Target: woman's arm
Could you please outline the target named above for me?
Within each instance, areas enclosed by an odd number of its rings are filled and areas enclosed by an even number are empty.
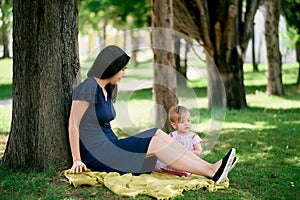
[[[76,100],[72,102],[72,104],[70,113],[69,124],[69,138],[71,150],[73,161],[73,165],[70,172],[75,173],[81,172],[87,170],[87,168],[83,162],[82,162],[80,154],[79,139],[79,125],[83,115],[90,104],[86,101]]]

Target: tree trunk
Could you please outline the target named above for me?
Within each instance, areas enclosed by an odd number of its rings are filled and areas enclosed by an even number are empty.
[[[181,46],[181,37],[176,35],[174,41],[175,39],[174,47],[175,51],[174,55],[175,59],[175,63],[177,74],[177,87],[185,87],[187,86],[186,81],[186,70],[185,66],[182,66],[181,63],[181,52],[180,54]]]
[[[107,33],[107,23],[108,23],[106,19],[104,20],[103,31],[103,40],[102,45],[103,43],[103,49],[106,45]]]
[[[126,40],[127,36],[127,31],[123,31],[123,49],[126,49],[127,43],[127,38]]]
[[[297,61],[299,65],[298,74],[298,76],[296,84],[299,85],[300,85],[300,42],[299,40],[296,44],[296,55]]]
[[[281,56],[279,46],[278,33],[279,21],[281,6],[281,0],[264,0],[265,9],[265,28],[266,54],[267,76],[267,91],[268,95],[283,95],[284,91],[282,82],[281,63]]]
[[[2,30],[2,34],[3,48],[3,54],[2,58],[8,58],[10,57],[9,52],[9,36],[7,28],[5,28],[5,25],[1,25],[3,26]]]
[[[243,109],[247,107],[245,91],[244,85],[243,70],[243,60],[242,56],[246,50],[247,45],[247,41],[251,38],[252,33],[247,40],[246,38],[243,45],[238,38],[239,32],[238,27],[242,25],[238,18],[241,14],[241,9],[239,9],[240,4],[232,4],[227,7],[227,12],[221,12],[216,15],[218,16],[209,16],[214,22],[213,30],[215,43],[215,51],[209,50],[208,52],[209,54],[215,62],[220,73],[225,87],[227,102],[226,104],[228,108],[233,109]],[[209,105],[213,104],[211,97],[214,95],[209,95]],[[222,6],[226,5],[220,4],[219,10]],[[208,88],[209,92],[214,88]],[[251,23],[251,28],[253,28],[253,23]],[[209,73],[212,70],[208,70]],[[208,84],[209,86],[213,84]]]
[[[98,34],[99,42],[100,44],[99,49],[103,49],[106,45],[106,34],[107,20],[105,19],[103,19],[104,23],[103,21],[103,26],[101,27],[100,23],[99,25],[99,29]]]
[[[219,58],[216,63],[220,72],[225,88],[227,102],[226,100],[226,106],[230,109],[243,109],[247,107],[245,90],[244,86],[243,67],[243,62],[236,49],[235,51],[231,51],[231,57],[230,62],[227,62],[223,60],[224,56],[219,56]],[[213,105],[217,106],[219,104],[214,104],[212,99],[213,95],[209,95],[209,105]],[[208,84],[208,91],[221,92],[215,88],[209,88],[209,86],[213,84]],[[208,75],[211,76],[213,75]]]
[[[137,54],[139,50],[139,32],[136,30],[130,30],[131,40],[131,47],[132,45],[131,54],[131,61],[134,65],[135,66],[139,65],[138,64],[137,58]]]
[[[173,0],[158,1],[160,0],[151,0],[152,6],[152,27],[154,27],[151,32],[152,36],[152,43],[154,58],[154,77],[153,94],[154,100],[156,104],[155,119],[155,126],[167,130],[172,130],[169,124],[167,118],[170,107],[176,105],[178,102],[177,96],[176,79],[175,61],[174,54],[174,43],[173,20],[173,6],[172,8]]]
[[[185,47],[184,61],[184,65],[182,71],[183,76],[187,79],[187,71],[188,63],[187,65],[188,59],[188,53],[190,49],[191,44],[192,45],[190,41],[186,40]]]
[[[257,47],[258,51],[257,49],[257,65],[261,63],[261,54],[263,43],[264,37],[265,36],[261,35],[259,37],[258,49]]]
[[[258,65],[256,61],[255,44],[255,33],[254,28],[254,24],[253,22],[253,26],[252,39],[252,56],[253,70],[254,72],[258,72]]]
[[[90,31],[88,35],[89,39],[89,49],[88,53],[91,54],[92,54],[95,49],[95,40],[94,31],[92,31],[94,30]]]
[[[10,167],[15,169],[24,168],[33,168],[37,170],[44,170],[55,164],[57,166],[64,167],[71,162],[68,139],[68,126],[69,110],[71,102],[71,95],[73,87],[77,84],[80,77],[79,68],[78,35],[78,0],[56,1],[52,0],[46,1],[15,0],[13,4],[13,103],[13,109],[11,129],[7,145],[2,162]]]

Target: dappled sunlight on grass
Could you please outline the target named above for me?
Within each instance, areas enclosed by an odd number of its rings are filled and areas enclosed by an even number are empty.
[[[278,96],[268,96],[267,94],[258,92],[255,94],[248,94],[247,97],[247,102],[249,107],[255,107],[257,106],[265,108],[265,110],[271,109],[273,108],[278,109],[276,108],[286,109],[291,108],[300,107],[300,99],[299,94],[295,93],[280,97]]]
[[[5,84],[11,84],[12,80],[13,69],[12,67],[13,59],[9,58],[5,58],[7,59],[1,59],[0,76],[0,85]]]
[[[11,121],[12,113],[12,106],[10,105],[3,105],[5,106],[0,105],[0,133],[3,133],[8,134],[10,130]]]
[[[263,122],[259,122],[252,124],[246,123],[242,123],[232,122],[234,123],[229,122],[225,122],[224,129],[231,128],[236,128],[243,127],[247,129],[260,129],[268,127],[269,128],[276,128],[276,126],[275,126],[265,125],[267,124]]]
[[[300,167],[300,157],[294,156],[296,157],[288,158],[284,158],[284,162],[292,164],[295,164],[296,167]]]
[[[8,139],[8,135],[6,134],[4,134],[0,133],[0,161],[4,153],[6,145]]]

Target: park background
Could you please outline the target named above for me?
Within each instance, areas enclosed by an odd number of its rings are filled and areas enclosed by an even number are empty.
[[[300,95],[299,86],[295,84],[298,72],[298,65],[295,59],[295,51],[291,50],[282,66],[282,79],[286,93],[281,96],[269,96],[266,92],[266,67],[264,61],[260,60],[258,72],[253,72],[249,53],[248,59],[244,66],[245,85],[248,108],[240,110],[226,110],[226,117],[219,140],[210,155],[205,156],[208,160],[213,161],[221,157],[223,151],[232,146],[237,147],[240,160],[238,166],[230,175],[230,185],[229,189],[212,193],[205,191],[187,191],[182,198],[217,199],[297,199],[299,188],[299,121]],[[57,198],[72,198],[76,199],[87,198],[101,198],[119,199],[124,198],[116,196],[105,188],[96,188],[84,187],[75,189],[68,185],[63,175],[63,169],[50,169],[43,172],[38,172],[28,169],[23,172],[17,172],[2,165],[0,173],[1,179],[0,189],[3,199],[34,198],[50,199]],[[207,107],[206,80],[196,78],[189,83],[197,95],[197,101],[201,102],[201,107],[195,109],[194,115],[200,114],[200,120],[194,119],[199,125],[198,133],[203,136],[208,127],[204,125],[210,122],[210,113]],[[151,76],[146,77],[142,75],[153,73],[151,56],[149,52],[140,57],[141,62],[138,66],[130,65],[127,79],[124,84],[141,79],[150,80]],[[11,93],[12,59],[3,59],[1,63],[1,90],[2,99],[6,101],[8,97],[5,92]],[[10,124],[12,108],[10,104],[1,106],[1,150],[3,155],[6,143],[7,136],[10,131]],[[145,88],[135,92],[131,102],[132,107],[152,107],[151,89]],[[83,78],[91,63],[89,56],[91,52],[81,49],[90,46],[89,41],[80,41]],[[143,119],[143,111],[137,111],[136,119]],[[111,40],[123,37],[119,34],[111,34]],[[140,126],[149,126],[142,120],[138,122]],[[92,47],[96,47],[100,44],[96,40]],[[142,73],[135,69],[142,69]],[[149,199],[142,196],[141,199]]]

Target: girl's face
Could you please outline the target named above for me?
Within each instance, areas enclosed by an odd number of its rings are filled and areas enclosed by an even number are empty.
[[[118,84],[122,78],[126,77],[126,72],[127,66],[125,66],[125,67],[120,70],[120,71],[110,78],[110,84],[114,85],[118,85]]]
[[[181,116],[181,120],[175,123],[176,122],[172,122],[173,124],[173,125],[171,124],[173,127],[174,128],[178,131],[178,133],[184,134],[188,134],[190,132],[191,126],[190,113],[185,114],[187,115]]]

